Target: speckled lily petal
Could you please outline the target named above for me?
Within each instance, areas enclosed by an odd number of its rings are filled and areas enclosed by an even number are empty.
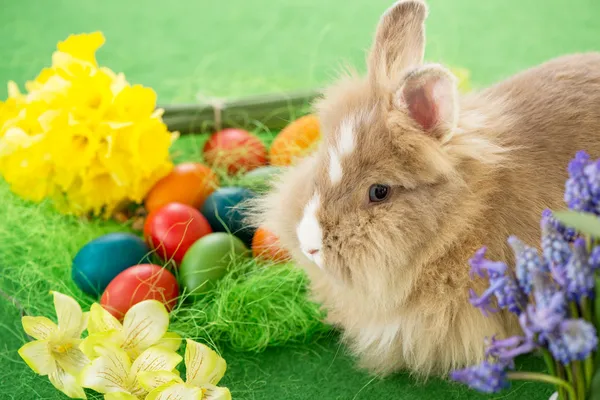
[[[85,329],[85,325],[82,330],[82,328],[84,317],[82,310],[79,304],[71,297],[55,291],[52,292],[54,299],[54,303],[57,315],[59,331],[67,337],[75,337],[79,338],[83,329]]]
[[[205,384],[217,384],[225,374],[226,370],[226,361],[206,345],[187,339],[186,344],[185,360],[187,383],[197,386],[201,386]]]
[[[169,323],[169,315],[164,305],[158,301],[154,300],[147,300],[134,305],[126,314],[124,318],[123,328],[123,332],[125,339],[122,345],[123,349],[138,349],[140,352],[155,344],[164,336],[167,331]]]
[[[88,329],[89,334],[91,334],[113,330],[118,330],[119,332],[122,328],[122,324],[111,314],[107,311],[98,303],[93,303],[90,309],[90,316],[89,320]]]
[[[83,389],[77,381],[76,377],[66,372],[66,371],[61,368],[58,368],[55,372],[49,375],[49,380],[55,387],[66,395],[71,398],[80,399],[88,399]]]
[[[35,339],[42,340],[47,339],[51,333],[55,332],[58,328],[56,324],[48,318],[42,316],[38,317],[24,316],[22,320],[23,329],[27,334]]]
[[[169,383],[177,384],[178,383],[183,383],[183,381],[178,374],[173,372],[167,371],[146,371],[138,374],[138,381],[142,388],[149,392],[157,388]]]
[[[219,387],[212,385],[208,384],[202,386],[203,395],[202,400],[232,400],[231,394],[228,388],[223,387]]]
[[[177,384],[168,384],[154,390],[147,395],[146,400],[204,400],[205,398],[200,388],[195,387],[182,383]]]
[[[123,391],[127,391],[129,373],[131,366],[131,362],[125,351],[119,348],[115,347],[106,348],[98,347],[97,350],[100,356],[94,360],[90,365],[83,369],[80,376],[80,382],[83,387],[90,388],[100,393],[107,393]]]
[[[48,342],[43,340],[28,342],[17,351],[21,357],[33,371],[41,375],[47,375],[56,371],[56,363],[52,357],[50,350],[50,346]]]

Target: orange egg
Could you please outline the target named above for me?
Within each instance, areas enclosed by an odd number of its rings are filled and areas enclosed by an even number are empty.
[[[176,165],[170,173],[157,182],[148,194],[145,200],[145,205],[148,212],[151,212],[169,203],[177,202],[191,206],[198,209],[202,206],[207,197],[219,186],[219,181],[217,175],[208,167],[200,163],[189,162]]]
[[[279,240],[273,233],[262,227],[259,227],[255,233],[252,242],[252,248],[253,256],[262,260],[276,262],[274,263],[288,262],[291,258],[288,252],[284,249],[280,247]]]
[[[315,115],[311,114],[302,117],[292,122],[281,131],[274,140],[270,149],[270,164],[277,166],[287,166],[292,164],[298,159],[310,154],[316,147],[321,137],[318,118]]]

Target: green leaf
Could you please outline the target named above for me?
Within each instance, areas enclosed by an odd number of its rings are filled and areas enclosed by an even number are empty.
[[[591,383],[590,388],[588,395],[587,400],[600,400],[600,369],[597,369],[595,373]]]
[[[553,216],[564,225],[574,229],[583,234],[588,235],[594,238],[600,238],[600,219],[595,214],[573,211],[563,211],[553,212]]]

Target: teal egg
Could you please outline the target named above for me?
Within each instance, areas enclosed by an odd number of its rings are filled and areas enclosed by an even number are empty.
[[[243,202],[256,196],[254,192],[246,188],[240,187],[224,187],[218,189],[208,197],[203,206],[201,212],[205,216],[214,232],[227,232],[233,234],[241,239],[246,246],[250,248],[255,229],[247,225],[246,220],[247,214],[242,205]]]
[[[282,167],[270,166],[264,166],[252,170],[244,175],[241,179],[239,185],[249,189],[259,194],[267,193],[272,187],[274,180],[282,171]]]
[[[217,232],[206,235],[195,242],[187,251],[179,268],[179,274],[180,280],[187,293],[193,296],[202,295],[214,287],[216,282],[225,275],[234,260],[238,257],[250,254],[249,250],[240,239],[232,235],[222,232]]]
[[[72,279],[81,290],[90,295],[97,296],[101,295],[113,278],[129,267],[140,264],[150,263],[148,257],[150,250],[146,243],[139,237],[129,233],[110,233],[97,238],[89,242],[81,248],[74,258],[72,266]]]

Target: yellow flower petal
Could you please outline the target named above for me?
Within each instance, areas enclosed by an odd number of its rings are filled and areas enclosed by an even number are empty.
[[[88,399],[82,387],[78,383],[76,378],[61,368],[57,368],[56,372],[49,375],[49,379],[52,384],[59,390],[69,397],[79,399]]]
[[[183,381],[178,374],[168,371],[147,371],[138,373],[138,382],[142,388],[149,392],[159,387],[169,383],[183,383]]]
[[[205,384],[217,384],[224,375],[226,370],[226,361],[206,345],[187,339],[186,342],[185,362],[186,368],[186,382],[193,385],[198,386]]]
[[[139,400],[138,397],[126,392],[112,392],[104,395],[104,400]]]
[[[90,363],[90,359],[74,344],[68,344],[68,346],[75,346],[73,347],[55,346],[53,354],[58,365],[69,374],[78,375],[84,367]]]
[[[154,390],[147,395],[146,400],[202,400],[205,398],[200,388],[181,383],[172,385],[168,384],[160,387]]]
[[[105,43],[105,38],[101,32],[94,32],[87,34],[77,34],[71,35],[64,41],[58,43],[57,47],[58,51],[68,54],[80,60],[88,62],[96,65],[95,52]]]
[[[181,347],[182,339],[180,335],[174,332],[168,332],[157,342],[156,342],[155,346],[159,346],[174,351],[176,351]]]
[[[96,349],[98,347],[106,347],[106,345],[113,346],[119,346],[122,340],[121,332],[114,330],[109,331],[90,334],[89,336],[83,339],[79,347],[80,349],[88,358],[93,359],[100,355]]]
[[[134,362],[131,368],[131,376],[137,376],[140,372],[161,371],[172,371],[182,361],[182,357],[178,354],[172,351],[159,347],[151,347],[143,352]]]
[[[42,340],[38,340],[27,343],[18,350],[18,353],[31,369],[38,374],[43,375],[47,375],[56,371],[56,363],[52,357],[48,341]]]
[[[164,336],[167,331],[169,323],[169,315],[165,307],[161,302],[154,300],[145,300],[133,306],[125,315],[123,325],[123,333],[125,337],[122,347],[125,349],[132,349],[136,348],[140,351],[143,351],[156,343]]]
[[[79,338],[81,335],[83,322],[84,318],[82,310],[79,304],[71,297],[55,291],[53,291],[54,301],[58,322],[58,328],[61,333],[68,337],[75,337]]]
[[[114,330],[120,331],[122,327],[121,323],[111,314],[107,311],[98,303],[93,303],[90,309],[90,315],[89,319],[88,330],[89,334],[92,334]]]
[[[114,347],[108,348],[98,348],[98,352],[102,354],[89,365],[82,370],[80,377],[80,382],[83,387],[92,389],[100,393],[106,393],[120,391],[127,391],[129,372],[131,368],[131,361],[124,350]]]
[[[24,331],[30,336],[36,339],[41,340],[47,339],[49,335],[57,330],[57,325],[49,319],[45,317],[38,317],[24,316],[22,319],[22,323]]]
[[[202,386],[203,397],[201,398],[204,400],[231,400],[231,395],[229,389],[225,387],[219,387],[212,385],[208,384]]]

